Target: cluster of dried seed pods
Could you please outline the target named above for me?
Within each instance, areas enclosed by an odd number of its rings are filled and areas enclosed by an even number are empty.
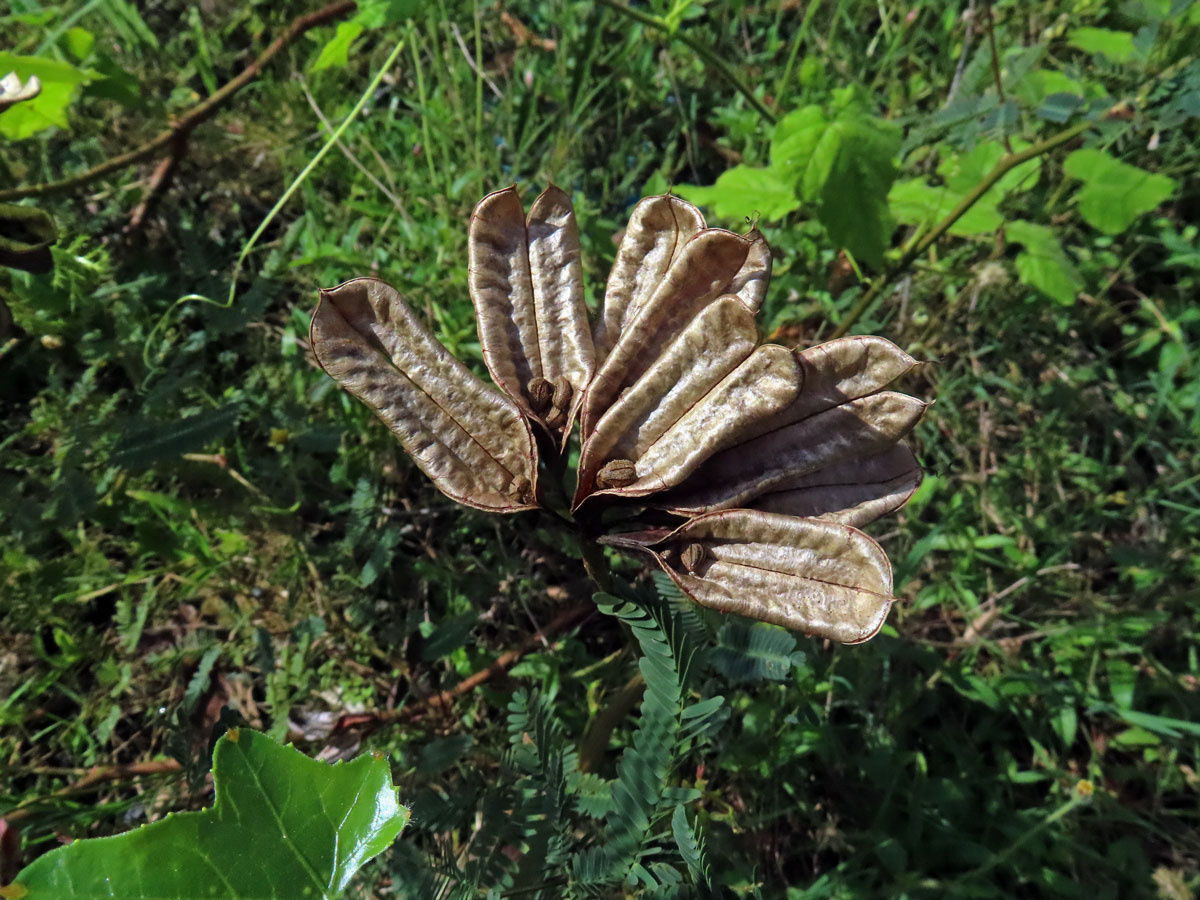
[[[312,351],[325,371],[375,412],[439,489],[460,502],[494,512],[517,512],[538,506],[536,428],[564,449],[578,418],[581,444],[573,509],[583,515],[600,503],[626,507],[633,521],[647,507],[682,517],[680,527],[608,534],[600,542],[651,556],[696,603],[848,643],[865,641],[879,630],[893,601],[888,557],[859,527],[901,506],[920,483],[921,469],[903,441],[927,405],[887,387],[917,363],[883,338],[853,336],[799,351],[759,342],[755,318],[770,279],[771,253],[762,236],[707,227],[698,209],[668,194],[639,202],[619,246],[597,325],[591,328],[584,299],[577,227],[568,195],[550,186],[525,213],[514,187],[488,195],[476,208],[469,227],[469,281],[485,363],[502,394],[484,384],[448,353],[417,320],[396,291],[376,279],[358,279],[322,293],[312,324]]]

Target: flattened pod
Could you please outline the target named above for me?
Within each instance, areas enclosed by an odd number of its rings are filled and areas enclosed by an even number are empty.
[[[760,347],[702,397],[697,398],[675,422],[635,460],[637,479],[628,485],[616,487],[613,493],[629,497],[642,496],[678,485],[712,455],[727,448],[734,453],[743,433],[755,423],[776,414],[794,400],[802,385],[801,371],[792,352],[781,346],[768,344]]]
[[[601,363],[616,342],[624,327],[654,292],[673,260],[692,237],[706,227],[703,217],[696,207],[674,196],[663,195],[644,198],[634,208],[619,247],[606,287],[603,312],[594,332],[596,363]]]
[[[842,461],[859,460],[881,453],[908,434],[928,407],[924,402],[904,394],[884,391],[831,408],[714,455],[675,491],[660,500],[662,506],[685,515],[747,505],[763,494],[791,489],[812,473]]]
[[[859,530],[836,523],[740,509],[707,514],[694,519],[667,535],[617,535],[604,538],[606,543],[649,551],[680,588],[698,604],[844,643],[858,643],[873,637],[880,629],[893,602],[890,563],[878,544]]]
[[[594,431],[583,445],[575,500],[576,506],[591,493],[594,486],[609,488],[619,486],[610,482],[602,485],[595,483],[596,472],[608,459],[637,460],[715,386],[754,351],[758,336],[753,315],[735,296],[725,296],[706,307],[666,349],[641,378],[602,415]]]
[[[399,439],[406,451],[442,492],[461,503],[492,512],[512,512],[536,508],[537,454],[528,424],[512,402],[479,380],[427,331],[392,287],[375,278],[359,278],[320,293],[320,302],[312,320],[310,337],[313,352],[322,368],[345,389],[366,404]]]
[[[761,236],[753,239],[720,229],[707,229],[695,235],[674,258],[651,295],[626,322],[611,351],[597,370],[585,397],[582,417],[584,437],[588,436],[600,417],[616,399],[622,389],[635,383],[700,311],[739,284],[748,291],[758,283],[753,280],[742,282],[743,268],[753,248],[763,241]],[[757,268],[761,262],[756,256],[754,264]]]
[[[489,194],[477,205],[471,219],[468,240],[470,265],[469,282],[485,361],[496,383],[529,415],[558,432],[568,432],[594,368],[594,351],[583,295],[578,232],[569,196],[552,185],[536,199],[526,218],[515,187]],[[554,393],[544,393],[547,381]]]
[[[752,508],[770,512],[805,517],[814,517],[856,527],[861,527],[903,506],[921,483],[923,475],[917,460],[906,444],[900,442],[881,453],[865,459],[854,459],[838,462],[792,481],[789,489],[763,495],[751,504]]]

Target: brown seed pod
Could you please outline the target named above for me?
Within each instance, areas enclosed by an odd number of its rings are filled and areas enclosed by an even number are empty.
[[[582,448],[575,505],[580,504],[595,487],[595,474],[603,460],[614,458],[638,459],[700,400],[754,351],[758,337],[753,315],[736,297],[726,296],[707,306],[670,345],[639,380],[624,392],[616,402],[606,410]]]
[[[704,219],[696,207],[674,196],[663,195],[645,198],[634,208],[619,247],[607,284],[602,315],[594,330],[594,342],[597,365],[603,361],[632,317],[653,293],[673,260],[691,238],[705,227]]]
[[[751,505],[758,496],[804,486],[803,478],[835,464],[865,459],[889,450],[913,428],[927,406],[915,398],[881,389],[917,364],[891,342],[875,337],[855,337],[828,342],[796,355],[804,372],[804,388],[785,410],[752,424],[742,435],[743,441],[706,461],[688,480],[660,501],[664,507],[686,514]],[[868,500],[861,495],[855,504]]]
[[[698,516],[664,537],[661,532],[614,535],[602,539],[606,544],[649,552],[681,589],[698,604],[845,643],[863,642],[878,633],[893,602],[890,565],[880,546],[863,532],[837,523],[738,509]],[[684,545],[678,566],[668,561],[659,548]],[[691,570],[681,557],[697,558]]]
[[[626,486],[637,480],[637,471],[633,462],[627,459],[614,459],[604,464],[599,470],[596,476],[596,484],[603,488],[618,488]]]
[[[760,236],[746,237],[719,229],[707,229],[695,235],[672,260],[669,268],[647,298],[626,321],[611,351],[597,368],[584,400],[582,418],[583,438],[589,437],[599,418],[619,396],[622,390],[634,384],[701,310],[721,296],[742,289],[748,293],[738,298],[753,312],[762,286],[760,251],[750,252],[764,242]],[[759,275],[752,277],[742,271],[748,260]]]
[[[468,236],[470,293],[475,307],[484,359],[496,383],[529,415],[549,425],[545,417],[553,407],[537,405],[530,392],[540,377],[553,385],[565,378],[580,399],[594,369],[594,352],[583,293],[578,232],[569,196],[551,185],[535,201],[526,218],[515,187],[489,194],[477,205],[471,219]],[[573,407],[553,429],[565,433],[576,411]]]
[[[531,431],[517,406],[477,378],[427,331],[392,287],[375,278],[359,278],[320,293],[320,302],[311,322],[310,343],[319,365],[339,384],[369,407],[393,432],[415,462],[446,495],[467,505],[494,512],[513,512],[536,507],[535,490],[537,459]]]
[[[862,459],[849,459],[826,467],[791,481],[788,489],[764,494],[750,504],[752,508],[775,513],[818,518],[856,527],[861,527],[903,506],[920,484],[923,476],[919,464],[906,444],[901,442],[878,454]]]

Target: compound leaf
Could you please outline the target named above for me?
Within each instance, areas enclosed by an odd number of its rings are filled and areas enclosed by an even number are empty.
[[[1108,234],[1117,234],[1127,229],[1141,215],[1154,209],[1174,192],[1177,184],[1174,179],[1159,173],[1152,173],[1121,161],[1095,148],[1084,148],[1071,153],[1064,162],[1064,170],[1067,174],[1084,182],[1077,196],[1080,213],[1089,224]]]

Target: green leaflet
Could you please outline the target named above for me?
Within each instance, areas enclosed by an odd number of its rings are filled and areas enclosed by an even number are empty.
[[[919,178],[900,181],[893,185],[888,195],[889,210],[898,222],[930,228],[953,210],[1005,155],[1006,149],[998,141],[980,143],[968,153],[947,155],[939,165],[937,170],[943,181],[942,185],[934,186]],[[950,227],[949,233],[964,236],[993,232],[1005,222],[997,206],[1009,196],[1027,191],[1037,184],[1041,171],[1041,159],[1035,158],[1019,165],[1008,172]],[[1028,146],[1027,142],[1013,140],[1013,150],[1019,152]]]
[[[386,759],[367,755],[347,763],[329,766],[248,729],[232,729],[216,745],[213,774],[217,800],[211,810],[175,815],[117,837],[79,841],[41,856],[0,892],[7,900],[86,900],[119,897],[123,900],[293,900],[302,896],[317,900],[340,896],[357,870],[394,841],[408,822],[410,812],[397,801]]]
[[[322,48],[316,59],[310,67],[309,72],[315,72],[334,67],[343,67],[347,64],[351,46],[364,30],[364,26],[356,20],[338,23],[335,34]]]
[[[1108,234],[1122,233],[1141,215],[1154,209],[1174,192],[1178,182],[1168,176],[1150,172],[1123,162],[1095,148],[1084,148],[1071,153],[1064,162],[1064,170],[1067,174],[1084,182],[1077,196],[1080,215],[1091,225]]]
[[[713,186],[682,185],[677,189],[680,195],[698,204],[709,206],[718,217],[736,218],[756,211],[768,222],[777,220],[804,205],[812,211],[836,243],[870,264],[878,266],[889,243],[892,221],[885,198],[897,174],[894,160],[901,147],[901,130],[892,123],[870,114],[852,89],[835,92],[833,104],[827,109],[813,105],[796,110],[778,121],[772,136],[769,167],[737,166],[724,173]]]
[[[1084,286],[1083,280],[1060,244],[1051,228],[1021,220],[1006,225],[1006,234],[1009,241],[1024,245],[1024,251],[1017,256],[1016,265],[1020,280],[1061,304],[1070,306]]]
[[[1084,27],[1071,30],[1068,36],[1068,44],[1085,52],[1105,56],[1110,62],[1121,63],[1130,62],[1140,55],[1131,32],[1092,27]]]

